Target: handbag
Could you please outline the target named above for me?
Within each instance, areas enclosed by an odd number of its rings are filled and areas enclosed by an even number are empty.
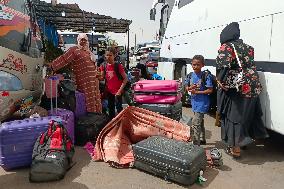
[[[239,89],[240,87],[243,83],[243,72],[242,65],[241,65],[239,57],[235,48],[234,44],[231,43],[232,46],[235,54],[236,56],[237,62],[240,69],[238,70],[228,70],[227,76],[226,79],[225,87],[228,88],[233,89],[235,88],[239,93]]]

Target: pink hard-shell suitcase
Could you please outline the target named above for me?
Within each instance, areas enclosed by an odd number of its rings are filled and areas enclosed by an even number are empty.
[[[173,80],[143,80],[135,83],[134,90],[134,99],[135,103],[142,104],[174,104],[181,100],[181,84],[179,81]]]
[[[75,125],[74,114],[72,111],[64,109],[58,108],[51,110],[48,112],[50,116],[59,116],[67,123],[64,125],[74,145],[75,139],[74,129]]]
[[[45,87],[45,91],[47,98],[53,98],[59,96],[57,88],[60,80],[62,80],[65,78],[61,75],[59,74],[57,75],[51,76],[45,79],[44,81]]]

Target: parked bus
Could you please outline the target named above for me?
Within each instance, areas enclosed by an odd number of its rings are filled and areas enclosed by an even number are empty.
[[[184,79],[185,75],[192,71],[190,63],[192,57],[196,54],[204,55],[206,59],[206,65],[204,69],[209,69],[212,73],[216,72],[215,65],[215,61],[220,44],[219,40],[222,29],[231,22],[237,21],[240,25],[241,37],[245,42],[251,45],[255,48],[255,62],[258,68],[261,81],[264,89],[260,96],[264,114],[263,119],[267,128],[282,134],[284,134],[284,120],[282,111],[284,106],[284,100],[282,100],[281,95],[284,91],[284,85],[280,85],[284,82],[284,21],[284,0],[278,0],[261,1],[257,0],[240,0],[236,1],[232,0],[175,0],[169,19],[160,19],[167,20],[165,32],[162,42],[160,54],[160,60],[158,68],[158,73],[168,79]],[[167,0],[155,0],[154,5],[151,11],[151,18],[153,19],[155,11],[155,5],[158,3],[166,4]]]
[[[0,1],[0,122],[7,118],[17,110],[25,111],[28,106],[39,99],[42,92],[42,69],[44,61],[42,52],[41,51],[43,47],[41,40],[40,34],[36,19],[35,12],[33,8],[31,0],[11,0],[7,1]]]

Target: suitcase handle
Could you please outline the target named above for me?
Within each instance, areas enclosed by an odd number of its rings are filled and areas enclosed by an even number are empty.
[[[53,80],[55,80],[56,81],[55,94],[56,95],[55,100],[56,104],[55,102],[55,106],[56,116],[57,114],[57,102],[58,104],[57,99],[58,101],[57,96],[58,91],[57,87],[59,82],[57,78],[57,77],[54,76],[49,78],[52,78],[50,79],[51,87],[51,95],[52,93],[52,88]],[[53,109],[53,105],[52,98],[50,99],[51,103],[51,109],[52,115],[54,110]]]

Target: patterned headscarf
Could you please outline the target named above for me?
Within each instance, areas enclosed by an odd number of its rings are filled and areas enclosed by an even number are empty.
[[[86,51],[88,51],[91,57],[91,60],[95,62],[96,61],[95,56],[90,50],[89,47],[89,42],[87,34],[83,33],[79,33],[78,37],[77,38],[77,43],[78,43],[77,45],[79,49]],[[80,45],[80,40],[82,39],[86,39],[87,41],[85,45],[83,46]]]
[[[79,49],[87,51],[89,50],[89,43],[87,35],[84,33],[79,33],[78,38],[77,36],[77,41]],[[85,46],[81,46],[80,43],[81,39],[86,39],[87,41]]]

